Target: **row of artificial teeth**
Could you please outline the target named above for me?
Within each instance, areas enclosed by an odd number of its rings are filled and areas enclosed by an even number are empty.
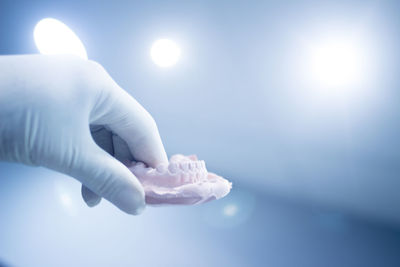
[[[178,162],[180,163],[173,162],[168,165],[168,167],[167,166],[166,164],[161,164],[156,167],[157,171],[161,173],[167,172],[167,167],[170,173],[176,173],[180,171],[185,172],[199,172],[206,171],[205,161],[201,160],[199,161],[192,161]]]
[[[168,164],[162,164],[158,165],[155,169],[147,166],[141,162],[137,162],[133,163],[132,170],[137,177],[141,180],[141,175],[148,175],[152,176],[157,175],[164,176],[164,179],[158,179],[151,182],[163,186],[179,186],[183,184],[200,182],[208,177],[208,173],[205,164],[204,160],[199,160],[195,161],[191,161],[171,162]],[[147,182],[144,179],[143,182]]]
[[[150,172],[156,174],[162,175],[167,174],[174,176],[180,174],[186,175],[183,177],[190,177],[205,178],[202,176],[206,176],[208,172],[207,171],[205,163],[202,159],[198,161],[193,161],[175,162],[171,162],[168,164],[162,164],[158,165],[155,169],[148,167],[142,162],[138,162],[134,163],[132,167],[137,170],[142,169],[146,172]]]

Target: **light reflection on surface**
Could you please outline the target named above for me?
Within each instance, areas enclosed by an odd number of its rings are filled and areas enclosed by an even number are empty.
[[[253,194],[239,186],[235,186],[232,190],[228,196],[217,201],[203,205],[201,208],[203,215],[203,220],[211,226],[221,228],[230,228],[235,227],[244,223],[249,220],[252,215],[254,209],[255,203],[255,197]]]

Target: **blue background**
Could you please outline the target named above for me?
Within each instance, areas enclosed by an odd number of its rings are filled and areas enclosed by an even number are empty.
[[[234,189],[227,198],[205,205],[190,207],[148,208],[142,216],[134,217],[123,214],[105,201],[94,209],[88,209],[80,198],[80,186],[75,180],[48,170],[0,162],[0,259],[11,266],[338,266],[400,266],[400,163],[399,138],[400,134],[399,65],[400,4],[396,1],[9,1],[0,0],[0,54],[22,54],[37,53],[32,34],[35,25],[41,18],[52,17],[65,22],[82,40],[90,58],[101,63],[118,83],[148,109],[157,122],[168,154],[197,154],[206,161],[209,169],[233,181]],[[360,33],[369,52],[365,63],[370,71],[360,88],[348,88],[339,95],[304,82],[302,75],[308,59],[303,50],[304,41],[322,35],[349,35]],[[174,68],[160,69],[151,60],[148,49],[155,40],[162,37],[174,39],[182,47],[182,58]],[[227,217],[223,212],[228,205],[235,205],[238,213]]]

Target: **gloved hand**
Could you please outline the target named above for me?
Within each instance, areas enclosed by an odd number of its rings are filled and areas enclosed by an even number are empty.
[[[95,206],[103,197],[125,212],[138,215],[145,206],[143,188],[134,175],[117,159],[142,161],[152,167],[168,161],[155,121],[147,111],[133,98],[116,84],[103,68],[97,63],[72,56],[63,55],[57,56],[29,55],[25,56],[0,56],[0,160],[23,163],[28,165],[43,166],[72,176],[83,184],[82,193],[84,199],[89,206]]]

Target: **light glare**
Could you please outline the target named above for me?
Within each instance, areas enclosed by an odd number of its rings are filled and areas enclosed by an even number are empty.
[[[153,60],[155,64],[161,67],[168,67],[172,66],[176,64],[180,57],[180,49],[176,43],[168,39],[159,39],[153,44],[150,52],[152,60]]]
[[[311,66],[310,75],[312,75],[314,80],[321,86],[328,87],[339,87],[356,85],[361,82],[362,68],[363,70],[362,58],[360,54],[361,49],[354,43],[343,41],[328,41],[314,46],[313,45],[311,57]]]
[[[231,217],[235,215],[236,215],[237,211],[238,211],[238,207],[234,204],[229,204],[224,207],[223,212],[225,216]]]
[[[87,59],[87,54],[84,46],[80,40],[74,32],[70,28],[60,21],[50,18],[45,18],[38,22],[34,30],[34,39],[37,47],[41,54],[71,54],[76,55],[84,59]]]
[[[72,201],[69,195],[65,193],[62,193],[60,196],[60,200],[63,205],[68,208],[70,208],[72,205]]]

